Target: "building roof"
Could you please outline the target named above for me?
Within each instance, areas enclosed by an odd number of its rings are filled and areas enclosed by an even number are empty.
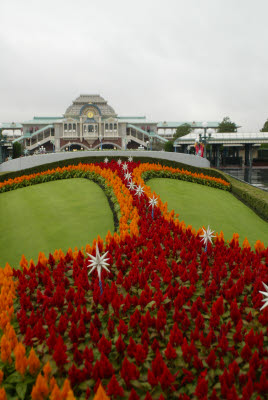
[[[233,133],[213,133],[206,143],[213,144],[227,144],[225,143],[233,144],[256,143],[254,144],[268,143],[268,132],[246,133],[235,132]],[[192,144],[198,140],[199,140],[199,136],[196,132],[191,132],[190,134],[183,136],[179,138],[174,141],[174,147],[182,144]]]
[[[52,124],[60,121],[65,118],[63,116],[57,117],[37,117],[35,116],[32,120],[26,121],[23,122],[23,125],[36,125],[34,126],[43,125],[47,125]]]
[[[91,104],[99,109],[103,117],[113,117],[117,116],[113,108],[107,104],[107,101],[98,94],[81,94],[80,96],[73,101],[72,105],[70,105],[67,109],[65,113],[65,117],[72,117],[79,116],[82,107]]]
[[[19,129],[23,128],[22,124],[13,122],[11,123],[1,123],[0,125],[0,129],[11,129],[16,130],[14,129]]]
[[[178,122],[163,121],[158,123],[158,128],[176,128],[179,126],[187,124],[191,125],[192,128],[203,128],[202,124],[203,122],[192,121],[192,122],[187,121],[181,122],[182,121]],[[218,128],[220,122],[213,122],[209,121],[211,122],[207,122],[207,128]]]

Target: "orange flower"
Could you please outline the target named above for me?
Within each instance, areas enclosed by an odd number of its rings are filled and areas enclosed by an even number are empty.
[[[11,363],[11,346],[8,340],[7,339],[5,334],[4,334],[1,339],[1,358],[2,362],[7,362]]]
[[[243,248],[250,248],[251,247],[249,243],[247,238],[245,238],[242,245]]]
[[[4,388],[0,388],[0,400],[7,400],[7,398],[6,393]]]
[[[28,359],[29,371],[31,375],[35,375],[38,370],[39,370],[40,366],[40,362],[38,357],[37,357],[35,352],[33,348],[32,348],[29,355]]]
[[[93,400],[110,400],[101,384],[100,384],[96,393],[96,395],[95,395]]]
[[[260,252],[264,250],[265,250],[265,248],[264,243],[259,240],[257,240],[254,246],[256,252]]]
[[[68,394],[71,390],[71,388],[70,383],[68,379],[67,378],[64,382],[63,387],[61,393],[62,399],[65,399],[63,400],[67,399]]]
[[[49,390],[47,382],[45,378],[39,373],[35,384],[33,387],[31,395],[32,396],[32,400],[42,400],[46,399],[49,393]]]
[[[25,349],[24,345],[22,343],[18,343],[14,350],[15,360],[15,369],[22,375],[24,375],[25,372],[27,367],[27,359],[25,355],[26,352]]]
[[[63,398],[61,394],[61,392],[57,384],[56,383],[53,387],[52,392],[51,390],[50,400],[62,400]]]
[[[43,368],[44,375],[46,380],[48,380],[48,379],[50,375],[52,370],[50,365],[49,361],[48,361]]]
[[[28,262],[24,255],[24,253],[21,258],[21,260],[19,264],[21,267],[22,268],[26,268],[26,270],[28,266]]]
[[[0,386],[3,380],[4,374],[2,370],[0,370]]]

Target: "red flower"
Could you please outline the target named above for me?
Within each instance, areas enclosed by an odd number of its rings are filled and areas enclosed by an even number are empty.
[[[206,377],[199,377],[198,380],[197,387],[196,385],[195,395],[196,395],[198,399],[203,399],[207,398],[208,388],[208,383],[205,378]]]
[[[119,384],[115,376],[116,375],[113,375],[107,387],[107,391],[106,391],[108,396],[113,396],[113,398],[121,397],[124,395],[124,391],[122,387]]]
[[[108,356],[111,350],[112,345],[111,341],[108,341],[103,334],[102,336],[98,343],[98,349],[100,353],[104,353],[107,357]]]
[[[244,361],[248,362],[250,359],[252,355],[251,349],[250,348],[248,344],[246,343],[241,352],[241,357],[242,357]]]
[[[164,391],[170,388],[172,384],[175,380],[174,376],[170,373],[170,371],[164,363],[164,370],[162,374],[159,379],[159,381],[161,385],[162,390],[164,390]],[[174,389],[172,386],[172,390]]]
[[[158,380],[150,369],[149,368],[147,375],[147,379],[149,384],[153,387],[157,385],[158,384]]]
[[[119,327],[118,325],[117,329],[120,334],[124,334],[126,335],[128,331],[128,325],[126,325],[122,319],[120,319],[119,323]]]
[[[115,344],[116,346],[116,350],[117,348],[118,353],[122,354],[124,351],[126,346],[120,335],[118,339]]]
[[[62,367],[68,362],[66,353],[67,347],[64,343],[64,342],[61,336],[59,336],[57,340],[56,344],[54,348],[53,358],[55,361],[58,367]]]
[[[165,351],[165,354],[167,359],[175,359],[177,358],[177,354],[175,349],[172,346],[170,342],[168,342],[167,347]]]
[[[130,395],[128,399],[131,400],[139,400],[140,398],[134,389],[132,387]]]
[[[135,364],[129,362],[127,358],[125,357],[123,362],[122,364],[121,373],[120,371],[121,376],[124,380],[128,389],[131,387],[130,382],[132,380],[136,380],[139,378],[140,374],[140,373]]]

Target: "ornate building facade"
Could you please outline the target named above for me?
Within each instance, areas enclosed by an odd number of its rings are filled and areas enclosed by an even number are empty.
[[[157,122],[149,121],[144,117],[122,117],[118,116],[112,107],[108,104],[106,100],[99,95],[80,95],[67,109],[62,117],[35,117],[31,120],[22,123],[23,129],[23,136],[16,140],[24,143],[24,146],[30,153],[42,149],[45,151],[78,150],[85,149],[87,150],[101,148],[116,148],[120,149],[133,148],[137,148],[142,145],[147,147],[157,140],[164,140],[161,138],[157,138]]]

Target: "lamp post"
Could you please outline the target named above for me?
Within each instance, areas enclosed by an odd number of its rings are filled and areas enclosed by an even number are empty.
[[[103,138],[101,134],[100,133],[99,138],[101,147],[100,148],[102,152],[102,142]]]
[[[202,126],[204,130],[204,133],[202,129],[201,129],[198,131],[199,135],[199,141],[203,143],[204,145],[204,158],[206,158],[206,145],[209,140],[211,137],[212,133],[212,129],[207,129],[208,123],[203,121]]]
[[[40,154],[40,142],[37,143],[38,147],[38,151]]]
[[[55,151],[55,140],[53,139],[51,139],[50,142],[53,146],[53,154]]]

